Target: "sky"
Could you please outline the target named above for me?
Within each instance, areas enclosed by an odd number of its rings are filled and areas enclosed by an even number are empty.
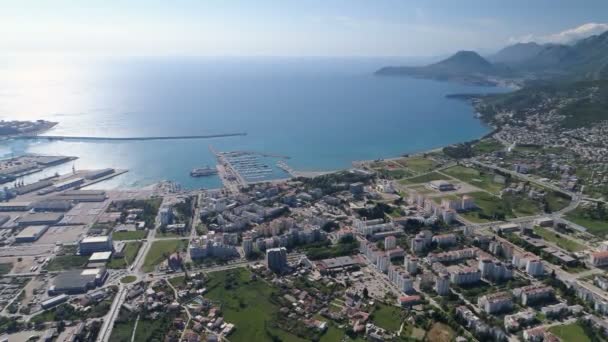
[[[52,0],[3,0],[0,4],[0,50],[4,56],[74,55],[79,56],[441,56],[463,49],[489,53],[509,44],[530,41],[563,43],[608,29],[608,0],[585,0],[583,6],[580,0],[419,0],[183,0],[162,1],[156,0]]]

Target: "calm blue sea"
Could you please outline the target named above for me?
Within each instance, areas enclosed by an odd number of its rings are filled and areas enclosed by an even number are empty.
[[[77,169],[114,167],[130,169],[128,173],[98,187],[141,187],[160,180],[174,180],[189,188],[221,186],[217,177],[193,179],[188,174],[192,168],[215,164],[208,145],[221,151],[246,150],[289,156],[288,165],[300,170],[331,170],[350,167],[351,161],[396,156],[477,138],[490,130],[475,119],[471,106],[464,102],[444,98],[451,93],[504,91],[504,89],[475,87],[417,79],[377,77],[372,74],[378,67],[403,61],[382,59],[262,58],[142,58],[128,60],[8,64],[0,65],[0,119],[46,119],[61,122],[50,134],[60,135],[122,136],[185,135],[246,132],[247,136],[200,140],[119,142],[5,142],[0,145],[0,156],[7,157],[28,153],[72,155],[80,157],[75,163]],[[26,178],[31,181],[55,172],[69,172],[72,167],[70,163]],[[283,176],[277,169],[274,177]]]

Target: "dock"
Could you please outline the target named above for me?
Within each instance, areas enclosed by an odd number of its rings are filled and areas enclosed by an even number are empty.
[[[195,135],[173,136],[160,136],[138,137],[107,137],[85,136],[74,136],[28,135],[18,136],[11,138],[17,140],[38,140],[61,141],[139,141],[164,140],[184,140],[205,139],[240,136],[245,136],[248,134],[244,132],[239,132],[235,133],[229,133],[205,135]]]

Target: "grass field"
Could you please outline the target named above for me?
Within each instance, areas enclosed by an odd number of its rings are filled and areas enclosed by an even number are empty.
[[[402,320],[402,316],[403,310],[397,307],[378,303],[380,304],[376,304],[376,309],[373,311],[371,319],[376,325],[386,330],[395,332],[399,330]]]
[[[88,256],[70,255],[64,255],[62,256],[57,256],[52,259],[48,264],[47,269],[49,271],[58,271],[74,269],[83,268],[86,264],[89,258]]]
[[[554,191],[549,190],[545,198],[547,202],[549,209],[551,212],[555,212],[560,210],[566,207],[570,204],[571,200],[571,199],[567,198],[560,194]]]
[[[442,172],[460,180],[487,191],[492,193],[497,194],[503,189],[503,184],[498,183],[494,182],[494,174],[489,172],[483,172],[479,170],[458,165],[456,165],[443,170]]]
[[[126,276],[120,279],[121,283],[123,283],[125,284],[134,282],[137,278],[136,276],[130,275],[128,276]]]
[[[235,324],[237,328],[234,333],[230,335],[230,341],[236,342],[243,341],[264,341],[271,340],[267,330],[281,340],[287,342],[299,342],[304,340],[281,330],[273,328],[268,325],[278,311],[278,307],[270,301],[275,290],[262,280],[250,280],[251,274],[248,270],[240,268],[227,271],[210,273],[207,287],[209,291],[205,297],[222,302],[222,310],[226,321]]]
[[[559,325],[549,328],[549,331],[554,334],[558,337],[563,341],[589,342],[591,342],[590,338],[585,332],[582,326],[577,323],[565,325]]]
[[[514,214],[509,204],[497,197],[484,192],[476,192],[468,194],[473,197],[475,203],[478,208],[479,209],[467,212],[466,212],[461,215],[471,222],[479,223],[488,222],[506,219],[513,218]]]
[[[137,240],[144,239],[147,237],[148,231],[146,230],[140,230],[138,231],[114,232],[112,235],[113,240],[119,241],[122,240]]]
[[[586,215],[586,209],[578,208],[570,212],[565,215],[566,219],[571,221],[586,228],[588,232],[594,235],[601,237],[605,236],[608,232],[608,221],[604,220],[600,220],[594,219]]]
[[[501,199],[505,204],[511,208],[515,215],[519,217],[526,216],[530,216],[537,215],[542,213],[541,203],[532,199],[527,196],[523,195],[507,194],[503,194]]]
[[[187,246],[187,240],[164,240],[162,241],[155,241],[150,248],[145,258],[143,268],[143,272],[149,272],[153,271],[155,267],[161,263],[171,254],[179,250],[185,250]]]
[[[135,323],[135,319],[124,322],[117,322],[114,324],[110,338],[111,341],[122,342],[130,342]]]
[[[489,138],[490,139],[485,139],[473,145],[473,151],[474,155],[478,155],[490,153],[495,151],[499,151],[505,149],[505,146],[501,143],[495,139]]]
[[[398,179],[406,177],[410,177],[414,174],[410,171],[406,169],[396,169],[392,170],[388,169],[385,171],[387,175],[394,179]]]
[[[400,183],[404,185],[415,184],[426,183],[435,180],[447,179],[445,178],[448,178],[436,172],[431,172],[429,173],[418,176],[399,180],[399,184]]]
[[[437,163],[432,160],[421,157],[412,157],[398,160],[399,164],[400,164],[417,173],[422,173],[429,172],[437,166]]]
[[[540,236],[547,241],[555,243],[558,246],[566,250],[571,252],[575,252],[580,251],[585,249],[585,246],[580,244],[575,241],[565,237],[563,235],[552,232],[544,228],[540,227],[535,227],[534,230],[535,233]]]
[[[120,268],[125,268],[131,264],[136,258],[142,243],[143,242],[136,241],[132,242],[129,242],[125,244],[124,258],[114,258],[109,262],[108,267],[113,269]]]

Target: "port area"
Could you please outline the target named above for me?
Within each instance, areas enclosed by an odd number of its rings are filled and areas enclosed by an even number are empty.
[[[73,170],[73,172],[61,175],[57,174],[53,176],[44,178],[32,183],[24,184],[17,182],[13,186],[2,191],[2,195],[5,199],[12,198],[20,202],[33,202],[56,196],[67,191],[84,189],[88,187],[111,179],[128,172],[128,169],[116,169],[108,168],[97,170]]]
[[[0,160],[0,184],[10,183],[15,181],[22,177],[40,172],[50,167],[62,164],[64,164],[77,159],[77,157],[69,156],[59,156],[37,155],[28,154],[21,156]]]

